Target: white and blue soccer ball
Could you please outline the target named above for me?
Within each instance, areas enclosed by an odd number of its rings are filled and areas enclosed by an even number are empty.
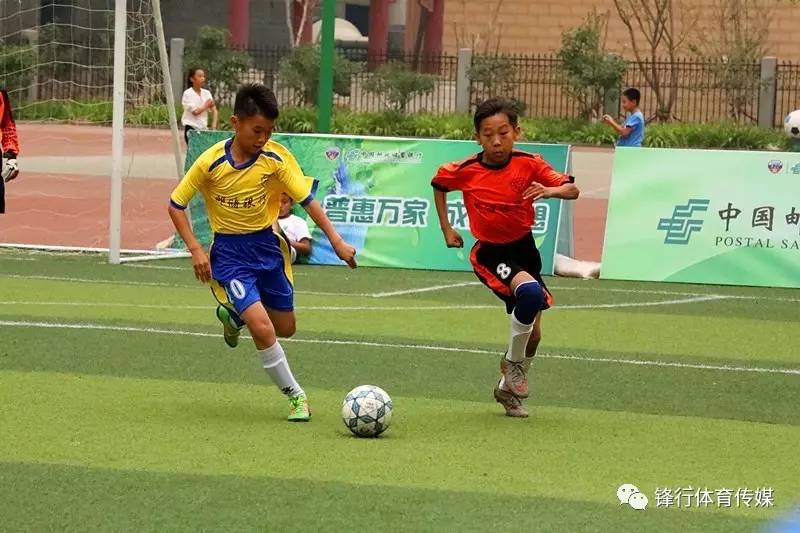
[[[788,137],[795,139],[800,139],[800,110],[795,110],[787,115],[784,121],[784,129]]]
[[[342,418],[345,425],[353,434],[359,437],[376,437],[388,429],[391,422],[393,406],[392,400],[386,392],[379,387],[371,385],[363,385],[353,389],[346,395],[342,407]]]

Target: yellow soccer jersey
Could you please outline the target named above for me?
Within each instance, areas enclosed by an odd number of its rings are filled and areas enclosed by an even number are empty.
[[[293,155],[282,145],[271,140],[264,145],[262,152],[246,163],[235,165],[231,153],[232,138],[215,144],[198,158],[171,195],[171,204],[178,209],[185,209],[197,191],[203,194],[211,227],[215,233],[232,234],[252,233],[271,226],[278,217],[281,193],[285,192],[296,201],[304,205],[312,200],[317,181],[305,177]]]

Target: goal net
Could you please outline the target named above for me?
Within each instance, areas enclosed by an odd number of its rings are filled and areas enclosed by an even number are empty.
[[[132,257],[157,257],[167,253],[173,231],[165,212],[169,194],[182,172],[181,151],[170,84],[166,47],[161,26],[159,0],[0,0],[0,86],[7,89],[20,139],[19,178],[6,186],[6,215],[0,215],[0,244],[70,250],[108,250],[112,263]]]

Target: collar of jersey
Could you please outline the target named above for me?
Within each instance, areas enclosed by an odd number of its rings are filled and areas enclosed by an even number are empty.
[[[249,160],[239,165],[235,164],[231,151],[232,141],[233,143],[233,137],[226,142],[224,147],[225,151],[225,157],[227,161],[234,169],[239,170],[243,170],[253,165],[264,152],[261,151]]]
[[[477,157],[479,164],[485,168],[492,170],[500,170],[508,166],[513,158],[514,154],[513,152],[505,163],[498,165],[493,165],[483,162],[483,156],[484,152],[480,152],[476,157]]]

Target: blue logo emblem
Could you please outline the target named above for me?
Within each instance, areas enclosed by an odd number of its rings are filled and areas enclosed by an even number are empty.
[[[779,160],[771,160],[768,164],[768,168],[773,174],[777,174],[780,173],[783,168],[783,162]]]
[[[688,244],[692,234],[701,230],[704,220],[701,218],[692,218],[696,212],[704,212],[708,210],[710,200],[700,199],[690,199],[686,205],[676,205],[671,218],[660,218],[657,229],[661,231],[666,231],[664,242],[666,244],[677,244],[684,245]]]

